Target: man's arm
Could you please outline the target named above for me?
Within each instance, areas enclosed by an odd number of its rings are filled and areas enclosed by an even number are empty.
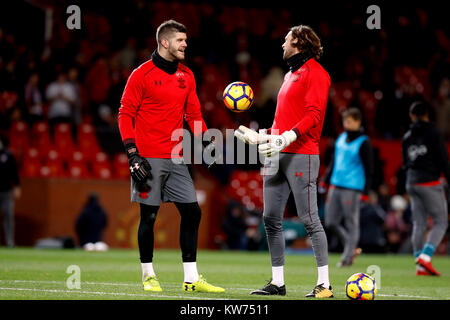
[[[365,140],[367,141],[364,141],[360,148],[359,153],[361,159],[364,167],[365,179],[365,184],[363,193],[364,195],[368,195],[371,185],[372,181],[373,169],[373,155],[372,148],[371,144],[369,140]]]
[[[143,96],[142,78],[140,76],[139,69],[136,69],[130,76],[125,87],[121,102],[121,106],[119,109],[118,121],[119,129],[129,161],[131,177],[138,183],[145,182],[150,175],[151,166],[146,159],[140,156],[135,141],[134,120],[141,105]]]
[[[118,119],[118,123],[119,129],[122,139],[125,145],[127,141],[134,143],[135,139],[134,124],[134,120],[136,116],[142,101],[143,93],[142,83],[137,69],[130,76],[127,81],[121,100],[121,105],[119,109]]]

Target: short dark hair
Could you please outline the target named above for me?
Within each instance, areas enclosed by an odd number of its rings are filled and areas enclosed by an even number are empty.
[[[317,60],[320,58],[323,53],[323,48],[320,39],[310,26],[302,25],[298,25],[300,26],[295,26],[290,29],[293,39],[298,39],[298,43],[293,45],[301,51],[306,52]]]
[[[161,43],[162,38],[173,32],[179,32],[186,33],[187,31],[186,26],[176,21],[171,19],[162,23],[157,29],[156,35],[156,39],[159,45],[159,43]]]
[[[409,113],[418,117],[429,115],[430,111],[430,108],[428,104],[422,101],[417,101],[413,103],[412,103],[409,110]]]
[[[362,121],[362,115],[361,111],[357,108],[353,107],[347,109],[342,112],[342,117],[343,119],[349,117],[353,118],[353,119],[358,121]]]

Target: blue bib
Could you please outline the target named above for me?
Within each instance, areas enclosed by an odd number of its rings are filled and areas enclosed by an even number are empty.
[[[333,169],[330,182],[335,186],[362,191],[364,190],[365,182],[365,176],[364,167],[361,159],[359,153],[362,143],[368,139],[367,135],[362,135],[356,139],[350,142],[346,142],[347,136],[347,132],[343,132],[338,138],[335,144],[334,163]]]

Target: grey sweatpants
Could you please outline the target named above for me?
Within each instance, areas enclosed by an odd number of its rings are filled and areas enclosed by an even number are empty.
[[[283,214],[291,191],[293,192],[298,216],[301,222],[304,226],[311,240],[318,268],[328,264],[328,248],[326,235],[318,215],[317,198],[317,188],[316,183],[320,163],[318,155],[310,155],[281,153],[279,156],[278,170],[276,170],[277,162],[270,158],[266,158],[264,170],[266,173],[263,177],[264,210],[263,217],[271,259],[272,266],[283,266],[285,262],[285,241],[282,226]]]
[[[12,191],[8,191],[4,192],[0,192],[0,214],[3,215],[3,219],[4,229],[6,241],[6,245],[10,247],[14,246],[14,197]]]
[[[412,217],[413,221],[412,242],[414,253],[423,250],[425,233],[427,229],[427,218],[429,214],[433,222],[433,226],[428,234],[426,242],[432,244],[436,248],[439,244],[444,236],[448,226],[448,211],[443,186],[441,185],[429,186],[407,185],[406,188],[411,200]]]
[[[325,226],[333,232],[344,246],[344,250],[340,261],[350,262],[353,256],[359,240],[360,232],[359,222],[360,206],[360,200],[362,192],[355,190],[346,189],[337,187],[331,187],[327,196],[325,208]],[[344,226],[340,223],[344,220]]]

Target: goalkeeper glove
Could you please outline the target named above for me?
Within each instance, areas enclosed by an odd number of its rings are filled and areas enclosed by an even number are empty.
[[[253,130],[241,125],[238,129],[234,131],[234,136],[245,143],[253,145],[261,142],[262,135]]]
[[[147,180],[147,178],[151,178],[151,165],[146,159],[139,155],[137,148],[134,142],[124,144],[129,161],[129,165],[130,173],[132,178],[136,183],[141,184]]]
[[[288,146],[297,139],[297,134],[292,130],[286,131],[281,135],[262,135],[261,139],[261,143],[263,143],[258,146],[258,150],[261,155],[269,157],[274,155],[280,152]]]

